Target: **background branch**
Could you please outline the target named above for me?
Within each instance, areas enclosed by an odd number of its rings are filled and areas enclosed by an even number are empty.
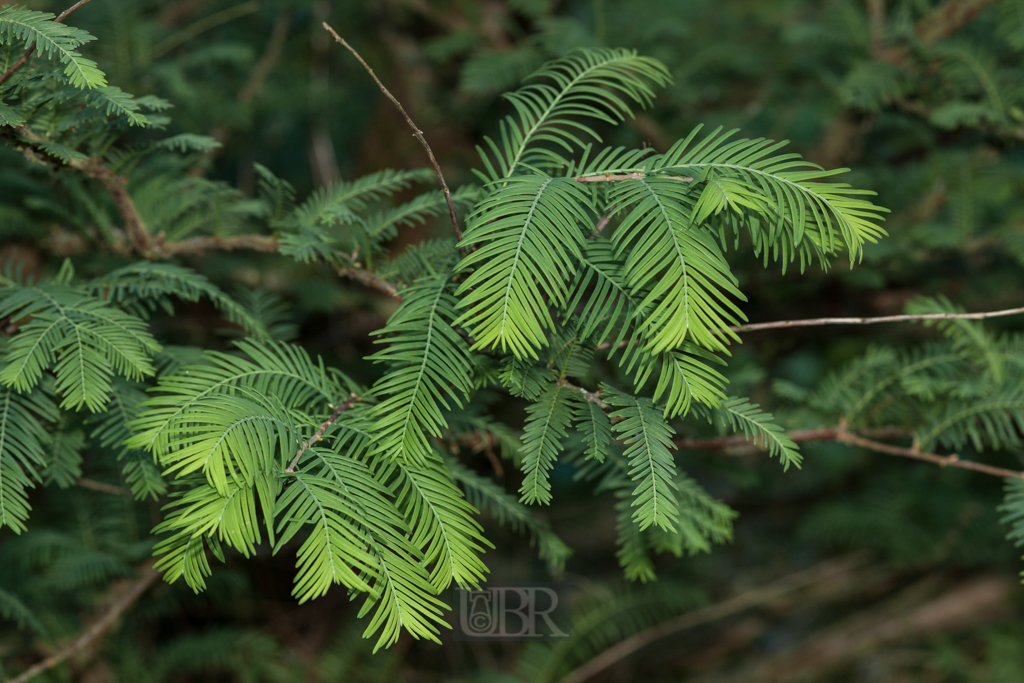
[[[407,123],[413,131],[413,135],[419,141],[426,151],[438,179],[449,210],[450,217],[457,241],[461,244],[463,238],[450,192],[438,163],[429,145],[425,139],[422,132],[414,122],[399,101],[388,90],[375,74],[373,70],[363,59],[356,50],[337,34],[337,32],[324,21],[323,26],[337,41],[351,52],[373,79],[384,94],[394,105],[404,117]],[[466,253],[465,248],[460,246],[464,257]]]
[[[77,638],[66,646],[9,681],[9,683],[24,683],[67,660],[106,634],[120,616],[132,606],[160,576],[160,572],[153,568],[151,559],[141,568],[142,576],[114,601],[106,611],[99,615],[87,629]],[[113,588],[122,588],[124,584],[115,584]]]

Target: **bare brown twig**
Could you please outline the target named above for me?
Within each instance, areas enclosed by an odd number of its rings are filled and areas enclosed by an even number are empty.
[[[835,325],[867,325],[897,322],[911,322],[933,320],[975,320],[1024,314],[1024,307],[992,311],[965,313],[903,314],[899,315],[870,317],[852,317],[820,318],[796,320],[787,320],[731,326],[723,328],[733,332],[748,332],[775,329]],[[606,350],[612,348],[613,343],[604,343],[597,346],[596,350]],[[631,342],[625,341],[618,344],[618,348],[626,348]]]
[[[126,497],[131,497],[131,492],[125,488],[86,478],[78,478],[74,481],[76,485],[104,493]]]
[[[142,567],[142,576],[108,607],[80,636],[60,650],[34,665],[8,683],[25,683],[43,672],[53,668],[72,657],[100,638],[113,626],[117,619],[137,601],[160,576],[160,572],[153,568],[151,560]]]
[[[36,46],[34,43],[20,59],[5,72],[0,78],[0,84],[1,84],[22,67],[36,50]],[[80,0],[69,8],[65,10],[54,19],[54,23],[62,23],[65,18],[80,7],[92,0]]]
[[[403,299],[395,285],[370,271],[356,266],[342,267],[338,271],[339,275],[352,279],[366,286],[377,290],[384,294],[401,302]]]
[[[915,446],[908,448],[895,446],[870,439],[862,435],[849,431],[845,423],[841,423],[837,426],[787,432],[788,436],[797,442],[831,441],[864,448],[875,452],[914,459],[942,466],[969,470],[1000,477],[1024,479],[1024,472],[991,466],[960,458],[958,454],[943,455],[921,451]],[[736,436],[710,439],[681,439],[673,441],[677,447],[684,450],[721,450],[753,441],[743,436]],[[864,430],[864,434],[877,438],[896,438],[910,436],[908,431],[898,427],[882,427]]]
[[[560,683],[581,683],[604,671],[621,660],[648,645],[675,633],[735,615],[755,606],[770,603],[791,592],[828,580],[863,566],[867,560],[862,556],[854,556],[824,562],[820,564],[784,577],[772,583],[738,595],[718,603],[685,614],[642,631],[606,650],[568,674]]]
[[[628,174],[602,174],[587,176],[582,176],[574,178],[578,182],[611,182],[634,179],[642,179],[647,177],[647,173],[639,172]],[[677,180],[684,182],[693,182],[694,177],[673,177]]]
[[[842,432],[835,438],[838,442],[862,447],[876,452],[919,460],[945,467],[952,467],[974,471],[998,477],[1024,479],[1024,472],[995,467],[972,461],[960,459],[959,454],[942,455],[920,451],[916,447],[906,448],[894,446],[864,438],[856,434],[848,432]]]
[[[599,220],[595,226],[595,232],[600,233],[606,228],[619,204],[617,203],[609,207]]]
[[[315,434],[302,444],[299,450],[285,471],[288,473],[294,473],[296,467],[301,457],[308,448],[321,439],[326,430],[332,425],[343,412],[351,408],[355,403],[359,402],[363,399],[355,394],[351,394],[350,398],[345,402],[337,407],[328,419],[323,422]]]
[[[831,441],[861,447],[875,452],[914,459],[942,466],[969,470],[994,476],[1024,479],[1024,472],[992,466],[968,460],[962,460],[958,454],[943,455],[922,451],[915,445],[909,448],[895,446],[870,439],[850,431],[844,419],[836,426],[786,432],[788,436],[795,442]],[[756,445],[760,442],[743,436],[733,436],[707,439],[677,439],[672,443],[681,450],[720,450],[745,444]],[[601,399],[601,391],[591,392],[562,378],[555,381],[557,386],[579,392],[584,399],[597,405],[606,411],[611,407]],[[895,438],[911,436],[910,432],[900,427],[890,426],[863,430],[865,434],[877,438]],[[611,422],[616,423],[618,419],[611,417]]]
[[[181,254],[200,254],[209,249],[216,249],[228,251],[239,249],[248,249],[264,252],[276,252],[279,246],[279,242],[276,236],[270,235],[241,234],[223,237],[201,236],[170,243],[158,242],[152,249],[156,256],[165,257]]]
[[[456,238],[461,245],[463,238],[450,192],[438,163],[422,132],[411,118],[397,98],[392,95],[376,75],[373,70],[363,59],[355,49],[350,45],[328,24],[324,21],[323,26],[335,39],[339,43],[351,52],[376,83],[380,89],[404,117],[407,123],[413,131],[413,135],[420,143],[427,153],[439,182],[449,210],[450,217]],[[465,257],[465,247],[460,247]]]
[[[745,435],[700,439],[683,438],[675,440],[674,445],[683,450],[722,450],[738,446],[750,446],[755,445]],[[832,441],[837,440],[841,430],[840,426],[791,431],[786,433],[794,442]],[[898,427],[882,427],[862,430],[862,434],[874,438],[897,438],[911,436],[911,431]]]
[[[266,49],[253,68],[246,84],[239,92],[237,98],[240,103],[249,104],[260,92],[266,79],[279,59],[284,44],[290,27],[291,17],[287,11],[282,11],[275,21]]]
[[[902,322],[936,320],[974,320],[1015,315],[1024,313],[1024,307],[993,311],[968,313],[905,314],[888,316],[870,317],[817,318],[813,319],[779,321],[733,326],[727,328],[734,332],[745,332],[798,327],[834,325],[867,325],[894,322]]]

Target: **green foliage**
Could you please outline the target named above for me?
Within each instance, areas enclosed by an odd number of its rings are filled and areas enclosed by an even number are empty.
[[[135,27],[148,6],[110,0],[93,53],[127,94],[78,51],[94,37],[43,12],[10,6],[0,9],[0,63],[5,71],[31,46],[39,53],[0,85],[0,231],[15,238],[0,258],[25,261],[0,279],[0,525],[17,535],[0,538],[0,585],[0,614],[30,635],[62,631],[69,617],[40,617],[48,590],[91,597],[155,553],[170,602],[246,594],[245,571],[274,562],[292,565],[294,601],[336,607],[331,587],[344,586],[376,651],[408,636],[437,641],[447,622],[445,592],[516,572],[488,527],[492,521],[526,537],[551,576],[580,574],[571,545],[614,523],[620,576],[643,583],[684,571],[655,555],[695,556],[732,541],[736,509],[770,508],[754,488],[810,509],[825,483],[880,487],[855,458],[838,466],[827,447],[799,446],[788,431],[882,435],[892,452],[948,451],[1009,466],[1024,434],[1024,337],[976,320],[940,320],[906,344],[898,335],[825,337],[814,345],[790,329],[737,353],[741,322],[803,313],[810,290],[841,291],[824,309],[886,310],[914,289],[906,314],[960,314],[959,301],[986,301],[1019,281],[1019,165],[1006,150],[1020,138],[1019,18],[1007,2],[980,27],[999,40],[930,38],[909,24],[924,8],[906,4],[876,27],[851,3],[835,3],[811,24],[796,25],[787,10],[752,9],[759,21],[778,22],[789,56],[769,78],[756,51],[721,40],[730,31],[693,20],[692,8],[522,1],[495,6],[506,44],[467,29],[479,16],[435,23],[463,31],[430,39],[423,51],[439,69],[408,93],[416,119],[479,117],[444,143],[460,152],[441,160],[464,233],[457,243],[432,170],[382,170],[336,183],[334,148],[364,136],[366,150],[344,164],[376,168],[379,143],[346,108],[361,100],[357,91],[329,94],[322,44],[289,45],[289,22],[309,23],[307,4],[282,4],[283,37],[259,46],[229,25],[256,5],[229,7],[176,28],[174,11]],[[152,660],[132,649],[117,666],[123,678],[163,680],[192,672],[229,672],[245,681],[344,677],[369,650],[350,643],[300,672],[270,631],[227,626],[200,636],[173,636]],[[920,483],[813,508],[800,523],[807,543],[869,546],[895,557],[940,557],[936,536],[974,535],[975,527],[925,503],[930,486]],[[554,681],[616,641],[667,618],[693,595],[649,587],[584,608],[568,642],[523,647],[516,677]],[[309,91],[274,75],[274,62],[300,52],[316,60]],[[1021,541],[1022,493],[1011,477],[1002,508],[1013,541]],[[809,142],[857,134],[871,128],[861,160]],[[739,456],[765,449],[791,476],[748,462],[693,453],[700,445]],[[849,160],[858,187],[875,187],[894,210],[888,237],[872,192],[834,180]],[[503,99],[509,114],[489,127],[487,94],[524,83]],[[482,136],[478,188],[457,161]],[[588,494],[586,535],[568,533],[581,492]],[[434,103],[446,80],[462,82],[463,95]],[[297,102],[333,121],[307,120],[282,105]],[[637,34],[637,16],[663,18],[650,33]],[[859,267],[851,273],[826,272],[839,258]],[[659,59],[613,46],[633,40]],[[317,188],[300,172],[309,149]],[[463,12],[422,2],[406,11]],[[979,274],[974,257],[983,252],[992,273]],[[957,483],[957,506],[977,492]],[[633,122],[661,153],[621,124]],[[705,135],[694,111],[718,126]],[[289,128],[314,131],[306,146]],[[14,583],[15,570],[44,577]],[[241,92],[221,86],[242,75]]]
[[[71,84],[78,88],[92,88],[106,86],[105,75],[98,69],[96,63],[75,52],[75,48],[96,38],[82,29],[54,22],[54,14],[28,10],[14,5],[0,8],[0,45],[12,43],[16,40],[23,41],[26,47],[35,47],[39,53],[47,57],[57,57],[65,66],[64,75]]]

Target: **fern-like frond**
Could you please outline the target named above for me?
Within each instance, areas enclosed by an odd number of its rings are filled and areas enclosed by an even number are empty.
[[[676,469],[672,453],[674,446],[671,439],[673,432],[661,412],[650,399],[635,397],[605,386],[602,392],[603,399],[615,409],[610,415],[613,422],[612,430],[626,445],[625,457],[629,459],[629,478],[637,484],[632,493],[633,520],[642,531],[653,524],[669,531],[675,531],[679,516],[676,494]]]
[[[84,43],[95,40],[94,36],[79,28],[52,21],[56,16],[50,13],[33,11],[13,5],[0,8],[0,45],[12,43],[16,40],[24,40],[26,47],[35,46],[40,54],[46,57],[57,57],[65,66],[64,75],[72,85],[82,89],[106,86],[105,77],[94,62],[81,56],[75,49]]]
[[[365,228],[370,239],[376,241],[393,238],[397,233],[398,228],[422,223],[428,218],[448,214],[447,203],[441,190],[422,194],[410,201],[387,210],[378,212],[367,217],[365,223]],[[461,187],[450,195],[456,208],[464,211],[471,207],[479,200],[481,193],[480,189],[471,185]]]
[[[635,51],[620,49],[588,49],[578,50],[544,65],[526,79],[542,81],[530,84],[504,96],[515,108],[517,117],[508,116],[501,124],[501,146],[488,137],[484,140],[491,154],[477,148],[487,169],[487,180],[493,181],[514,176],[526,168],[567,166],[569,162],[563,155],[541,143],[569,153],[584,145],[582,137],[601,138],[594,130],[577,119],[582,118],[614,124],[632,115],[631,104],[649,105],[654,95],[650,82],[663,87],[670,79],[667,69],[655,59],[637,55]]]
[[[742,432],[746,438],[767,448],[771,456],[778,457],[786,471],[791,465],[799,468],[802,459],[798,446],[780,426],[774,423],[774,416],[764,411],[757,405],[742,397],[730,397],[715,408],[701,408],[700,412],[709,418],[717,416],[734,431]]]
[[[987,447],[996,450],[1019,447],[1024,441],[1024,391],[1018,385],[969,400],[954,400],[949,402],[943,411],[927,422],[915,433],[915,442],[923,449],[928,451],[936,442],[950,448],[959,449],[969,442],[980,452]]]
[[[711,366],[712,364],[725,365],[723,360],[694,344],[686,342],[679,349],[663,352],[657,356],[661,361],[660,372],[653,396],[654,400],[662,402],[665,406],[665,416],[670,418],[686,414],[694,401],[712,408],[718,407],[726,397],[724,387],[728,380]]]
[[[0,383],[24,392],[35,386],[47,368],[56,374],[56,391],[63,396],[61,408],[76,409],[84,405],[93,412],[100,411],[107,400],[114,374],[137,380],[155,374],[150,359],[160,348],[149,332],[143,320],[74,289],[60,285],[37,285],[28,287],[11,286],[0,289],[0,317],[11,316],[14,321],[31,315],[31,320],[22,326],[9,345],[5,367],[0,372]]]
[[[123,445],[133,435],[128,425],[138,417],[139,407],[146,399],[142,386],[118,379],[114,384],[111,399],[104,412],[88,417],[85,424],[91,428],[90,437],[101,447],[115,452],[122,468],[122,475],[136,499],[150,498],[157,500],[167,492],[167,485],[153,455],[138,448],[128,448]]]
[[[183,153],[195,152],[200,153],[211,152],[222,147],[222,143],[210,136],[191,133],[181,133],[158,140],[153,146],[158,149],[177,151]]]
[[[981,321],[961,319],[923,321],[926,326],[937,326],[945,336],[953,340],[954,348],[965,351],[986,366],[996,384],[1002,381],[1004,366],[1004,355],[998,345],[996,338],[986,330]],[[917,297],[906,304],[905,312],[912,315],[925,314],[956,314],[965,312],[963,308],[954,304],[947,298],[941,295],[937,297]]]
[[[397,505],[402,511],[412,535],[411,543],[422,550],[424,561],[431,566],[430,583],[439,594],[454,582],[461,587],[478,588],[488,570],[480,558],[486,547],[494,547],[483,536],[481,527],[474,517],[478,513],[453,483],[450,474],[439,464],[431,463],[421,466],[396,462],[393,471],[395,475],[393,486],[397,495]]]
[[[194,302],[206,297],[222,312],[228,320],[241,326],[249,333],[260,339],[266,339],[268,335],[265,326],[244,307],[230,297],[204,277],[189,269],[167,263],[139,262],[109,272],[87,283],[84,288],[89,293],[115,303],[142,317],[147,317],[149,313],[159,307],[169,314],[174,313],[169,297],[173,296],[185,301]]]
[[[139,102],[130,94],[123,91],[119,87],[109,85],[94,88],[80,94],[81,99],[90,105],[104,112],[107,117],[124,117],[130,126],[149,127],[154,124],[142,113]],[[68,92],[63,94],[59,93],[55,96],[60,99],[69,99],[76,93]]]
[[[564,305],[574,260],[579,257],[584,237],[583,227],[588,225],[590,201],[580,184],[571,179],[533,175],[514,177],[492,187],[470,218],[462,245],[479,244],[478,248],[460,261],[459,272],[471,271],[458,290],[464,312],[457,322],[471,326],[476,341],[473,348],[497,348],[511,352],[518,358],[537,358],[537,348],[545,345],[545,333],[554,327],[549,309],[551,304]]]
[[[678,530],[674,533],[670,533],[658,527],[653,527],[649,530],[653,549],[658,552],[668,551],[679,557],[684,553],[691,555],[710,552],[712,544],[723,544],[731,542],[733,537],[733,521],[739,515],[726,504],[711,497],[699,483],[682,473],[676,480],[679,509],[679,519]]]
[[[276,176],[272,171],[262,164],[254,163],[254,167],[257,177],[257,189],[260,197],[267,207],[267,216],[272,224],[281,220],[294,209],[294,202],[296,193],[294,187],[287,181]]]
[[[628,581],[646,583],[657,579],[648,536],[635,522],[629,486],[624,484],[616,488],[615,494],[617,499],[614,507],[616,515],[616,557],[625,577]]]
[[[399,281],[411,286],[420,276],[452,271],[459,257],[454,238],[442,238],[440,239],[429,239],[408,247],[400,255],[381,264],[375,269],[378,276],[387,281]]]
[[[205,590],[205,578],[211,574],[206,552],[206,544],[219,560],[225,561],[221,544],[225,543],[247,557],[255,554],[255,546],[262,541],[257,510],[256,487],[231,483],[220,491],[211,485],[193,480],[191,488],[167,506],[164,521],[154,529],[155,534],[170,533],[168,537],[157,543],[153,552],[160,558],[154,566],[164,574],[165,580],[171,583],[181,578],[195,591]]]
[[[676,178],[635,178],[616,183],[608,200],[620,205],[627,214],[613,236],[618,254],[626,254],[624,277],[630,289],[639,300],[638,307],[644,319],[639,329],[647,340],[647,349],[655,353],[678,347],[685,341],[691,341],[710,350],[725,350],[724,334],[736,338],[734,334],[723,330],[745,318],[733,299],[745,300],[719,248],[706,232],[694,229],[689,185]]]
[[[523,469],[525,477],[520,489],[521,501],[527,504],[549,504],[551,499],[550,473],[561,449],[561,443],[573,418],[572,391],[557,384],[551,384],[537,400],[527,408],[527,418],[522,437]]]
[[[40,473],[46,462],[46,446],[49,440],[49,428],[47,424],[57,420],[59,413],[55,404],[43,387],[37,387],[28,392],[18,392],[10,387],[0,387],[0,527],[8,527],[18,534],[26,530],[25,522],[28,518],[30,508],[26,489],[34,487],[34,482],[40,480]]]
[[[576,409],[575,420],[578,430],[582,433],[585,449],[584,453],[587,459],[594,459],[600,462],[604,461],[611,443],[611,433],[612,425],[607,415],[601,407],[595,401],[580,401]]]
[[[598,236],[587,241],[586,250],[579,260],[580,266],[572,287],[572,299],[566,310],[576,313],[581,323],[583,336],[596,335],[592,341],[597,344],[608,343],[610,358],[621,349],[620,365],[634,374],[634,383],[638,390],[653,376],[658,377],[653,400],[663,402],[667,417],[685,414],[694,400],[712,407],[723,399],[726,379],[710,365],[725,364],[722,360],[693,343],[685,342],[677,349],[651,354],[646,343],[645,313],[640,308],[640,301],[630,290],[624,278],[623,269],[614,253],[614,247],[608,239]]]
[[[799,252],[804,259],[807,254],[798,250],[805,237],[810,239],[815,253],[834,253],[843,246],[848,250],[852,261],[859,260],[864,242],[874,242],[886,232],[877,224],[887,210],[859,197],[874,195],[872,191],[852,189],[848,184],[821,182],[826,178],[842,173],[848,169],[825,170],[800,158],[797,154],[773,154],[787,143],[761,139],[728,140],[736,131],[723,133],[717,129],[692,146],[700,126],[662,156],[653,158],[645,169],[647,173],[666,173],[677,178],[692,177],[696,186],[703,185],[695,216],[703,219],[726,210],[758,217],[752,222],[752,233],[760,233],[760,221],[767,223],[767,246],[771,246],[784,234],[789,234],[789,245],[796,250],[787,256],[791,260]]]
[[[553,570],[562,570],[572,551],[552,530],[547,522],[537,517],[533,510],[525,506],[492,479],[478,474],[454,461],[446,459],[446,466],[454,478],[463,488],[468,502],[481,510],[488,510],[501,525],[507,525],[518,533],[528,533],[532,545],[536,545],[539,557],[547,562]]]
[[[508,390],[511,395],[535,402],[556,377],[554,371],[541,365],[510,356],[503,359],[498,378],[504,388]]]
[[[240,388],[234,395],[222,394],[193,402],[168,424],[168,431],[175,435],[174,448],[162,454],[159,460],[166,473],[180,477],[195,472],[202,472],[210,484],[223,495],[227,495],[230,481],[236,486],[252,486],[259,474],[267,474],[280,468],[285,458],[290,456],[298,440],[295,417],[272,395],[267,396]]]
[[[377,436],[379,451],[389,458],[403,458],[414,463],[424,463],[430,458],[431,448],[427,437],[439,437],[446,424],[443,413],[454,404],[460,406],[472,389],[472,361],[468,345],[454,327],[456,299],[448,290],[450,277],[446,275],[427,276],[403,292],[403,303],[389,319],[388,325],[377,333],[389,347],[369,357],[375,361],[389,363],[389,370],[374,386],[374,393],[382,398],[374,412],[376,419],[373,430]]]
[[[365,207],[368,202],[384,198],[417,182],[426,182],[434,176],[430,169],[418,169],[409,171],[384,170],[369,174],[354,181],[339,183],[315,190],[308,199],[296,208],[293,213],[293,220],[300,225],[314,226],[323,223],[332,223],[338,218]]]
[[[182,436],[173,425],[188,423],[181,417],[193,406],[215,404],[219,397],[229,397],[250,393],[260,396],[272,396],[289,409],[298,409],[311,414],[322,414],[332,405],[340,405],[357,386],[336,369],[326,367],[320,359],[315,363],[301,347],[275,342],[258,343],[246,340],[235,343],[243,357],[210,351],[203,354],[207,364],[184,366],[172,375],[161,377],[154,397],[146,401],[138,418],[129,425],[136,434],[125,444],[130,448],[145,448],[160,457],[170,453]]]
[[[46,466],[42,473],[42,477],[44,485],[56,484],[59,488],[65,489],[74,485],[76,479],[82,476],[81,465],[83,460],[81,452],[86,443],[85,433],[80,429],[72,428],[68,423],[67,417],[62,415],[52,432],[48,434],[48,442],[46,446]]]
[[[1008,540],[1012,541],[1016,547],[1024,546],[1024,480],[1013,478],[1005,479],[1003,503],[997,507],[997,511],[1003,513],[999,523],[1010,525],[1010,529],[1006,536]]]
[[[0,617],[15,622],[19,629],[34,631],[38,635],[48,639],[49,633],[36,615],[35,611],[30,608],[13,592],[0,588]]]
[[[22,126],[25,122],[25,118],[13,107],[0,101],[0,126],[9,126],[15,128]]]

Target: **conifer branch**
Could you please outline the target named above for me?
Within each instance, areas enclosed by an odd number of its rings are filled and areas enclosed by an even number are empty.
[[[463,238],[450,192],[438,163],[422,132],[414,122],[401,104],[398,99],[393,96],[375,74],[373,70],[363,59],[356,50],[343,39],[331,26],[324,22],[323,26],[335,39],[339,43],[351,52],[373,79],[384,94],[394,105],[404,117],[407,123],[413,131],[414,137],[419,141],[426,151],[438,179],[449,210],[450,217],[457,241],[461,243]],[[460,246],[461,251],[466,255],[465,248]]]
[[[147,255],[153,245],[153,238],[136,208],[133,200],[126,188],[126,179],[104,166],[96,159],[89,159],[85,161],[73,161],[69,164],[74,168],[99,181],[105,188],[112,198],[125,224],[125,231],[134,249],[141,255]]]
[[[7,70],[0,78],[0,85],[22,67],[36,50],[36,46],[34,43],[20,59]],[[69,8],[65,10],[54,19],[54,23],[62,23],[65,18],[80,7],[92,0],[80,0]]]
[[[285,472],[294,474],[295,468],[304,452],[315,443],[321,440],[323,435],[326,431],[336,420],[343,412],[351,408],[355,403],[359,402],[363,399],[355,394],[351,394],[350,398],[345,402],[337,407],[328,419],[323,422],[317,432],[306,441],[302,443],[301,447],[289,465]]]
[[[152,567],[152,561],[148,561],[142,568],[142,576],[121,595],[112,602],[107,610],[103,613],[76,639],[60,650],[34,665],[12,680],[8,683],[25,683],[42,673],[57,666],[72,657],[103,636],[114,624],[119,617],[133,605],[160,576],[160,572]],[[108,593],[109,598],[114,596],[124,584],[115,584]]]

